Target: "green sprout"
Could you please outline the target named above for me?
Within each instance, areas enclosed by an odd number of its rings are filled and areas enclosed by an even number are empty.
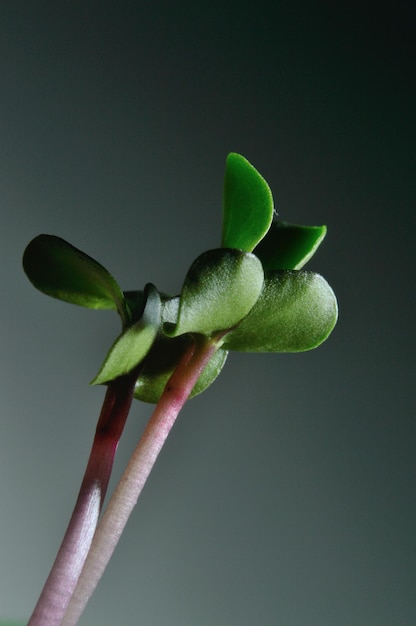
[[[110,348],[92,383],[106,386],[107,390],[78,499],[63,541],[28,626],[72,626],[77,623],[111,556],[150,472],[179,412],[187,400],[212,384],[224,365],[229,351],[264,352],[299,352],[316,348],[329,336],[337,321],[337,302],[331,287],[320,275],[302,269],[325,237],[327,227],[297,226],[280,221],[275,215],[272,194],[266,181],[244,157],[233,152],[227,157],[223,201],[223,222],[221,247],[202,253],[192,264],[185,277],[180,295],[168,295],[149,283],[142,290],[124,292],[108,271],[96,261],[59,237],[41,234],[29,243],[23,257],[24,270],[35,287],[47,295],[88,308],[116,310],[121,318],[121,332]],[[134,398],[156,405],[152,416],[105,511],[101,514],[117,446]]]

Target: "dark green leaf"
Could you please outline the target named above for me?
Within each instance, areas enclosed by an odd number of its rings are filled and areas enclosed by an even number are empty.
[[[169,379],[185,352],[189,347],[191,340],[190,335],[182,335],[178,337],[169,339],[160,337],[156,340],[144,362],[136,384],[135,397],[142,401],[150,403],[157,403],[160,398]],[[226,350],[219,349],[213,356],[203,371],[190,396],[193,397],[206,389],[213,382],[220,372],[228,354]]]
[[[29,279],[35,287],[44,293],[55,298],[92,309],[117,309],[121,315],[124,325],[127,321],[127,313],[123,293],[115,280],[105,268],[93,259],[64,240],[58,237],[49,235],[39,235],[28,244],[23,257],[23,263],[24,269]]]
[[[99,372],[91,384],[103,384],[115,379],[132,371],[145,357],[148,353],[155,339],[160,327],[160,323],[161,303],[159,294],[157,290],[153,285],[149,284],[145,289],[144,296],[146,302],[143,313],[139,320],[121,333],[110,349],[103,363]]]
[[[266,236],[255,249],[254,253],[259,257],[263,264],[264,270],[286,269],[288,270],[293,269],[298,270],[302,268],[309,259],[313,256],[326,234],[326,226],[302,226],[292,225],[279,220],[275,220]]]
[[[220,248],[206,252],[196,259],[189,270],[184,282],[180,298],[177,325],[165,323],[165,332],[171,336],[176,336],[186,333],[201,333],[209,336],[218,331],[230,328],[239,322],[251,309],[259,296],[262,289],[264,275],[261,263],[256,256],[236,249],[226,249]]]
[[[237,327],[226,336],[223,345],[225,349],[253,352],[296,352],[308,350],[317,346],[327,338],[335,325],[337,318],[337,304],[335,296],[330,286],[320,275],[311,272],[276,271],[266,274],[263,292],[251,311],[240,323]]]
[[[228,248],[237,248],[247,252],[251,252],[268,231],[273,218],[273,200],[271,191],[266,181],[248,161],[239,154],[231,153],[227,157],[224,186],[222,246]]]

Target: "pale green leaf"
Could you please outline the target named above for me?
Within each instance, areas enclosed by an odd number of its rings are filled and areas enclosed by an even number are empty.
[[[188,272],[180,296],[178,318],[177,324],[165,323],[164,327],[167,334],[171,336],[176,336],[186,333],[200,333],[210,336],[216,332],[233,327],[250,311],[260,294],[262,289],[264,275],[261,263],[256,256],[234,249],[224,249],[220,248],[205,252],[195,260]]]
[[[297,352],[311,349],[322,343],[328,336],[335,325],[337,318],[337,304],[335,296],[331,288],[321,275],[305,271],[275,271],[266,274],[263,292],[250,312],[224,339],[224,349],[252,352]]]

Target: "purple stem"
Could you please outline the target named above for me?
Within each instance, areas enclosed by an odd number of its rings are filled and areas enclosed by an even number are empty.
[[[112,555],[124,528],[160,452],[175,421],[178,414],[188,398],[203,369],[219,346],[216,340],[203,338],[198,340],[189,350],[170,378],[120,481],[99,523],[86,561],[61,626],[75,626],[98,583]]]
[[[98,422],[88,462],[76,504],[66,532],[51,570],[35,608],[27,626],[59,626],[76,585],[89,550],[108,485],[116,451],[131,405],[137,372],[126,375],[109,384]]]

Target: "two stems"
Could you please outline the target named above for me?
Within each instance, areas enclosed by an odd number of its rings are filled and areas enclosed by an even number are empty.
[[[97,429],[97,438],[101,421],[104,441],[108,431],[112,433],[100,453],[98,443],[94,443],[79,499],[59,553],[28,626],[75,626],[104,571],[155,462],[179,413],[189,396],[205,366],[219,347],[220,338],[210,339],[198,336],[183,357],[168,382],[160,399],[96,530],[99,513],[107,487],[117,442],[114,447],[114,431],[118,433],[117,443],[121,434],[130,406],[137,373],[122,378],[128,379],[123,404],[123,394],[119,388],[110,386],[107,394],[116,394],[113,402],[106,398]],[[95,471],[101,472],[101,463],[105,466],[106,480],[90,480]],[[122,418],[112,413],[118,403]],[[111,419],[118,425],[113,429]],[[109,419],[103,417],[104,412]]]
[[[89,551],[109,481],[117,446],[127,418],[132,400],[137,371],[114,381],[109,385],[98,422],[87,466],[72,516],[50,573],[27,626],[59,626],[62,620]]]

